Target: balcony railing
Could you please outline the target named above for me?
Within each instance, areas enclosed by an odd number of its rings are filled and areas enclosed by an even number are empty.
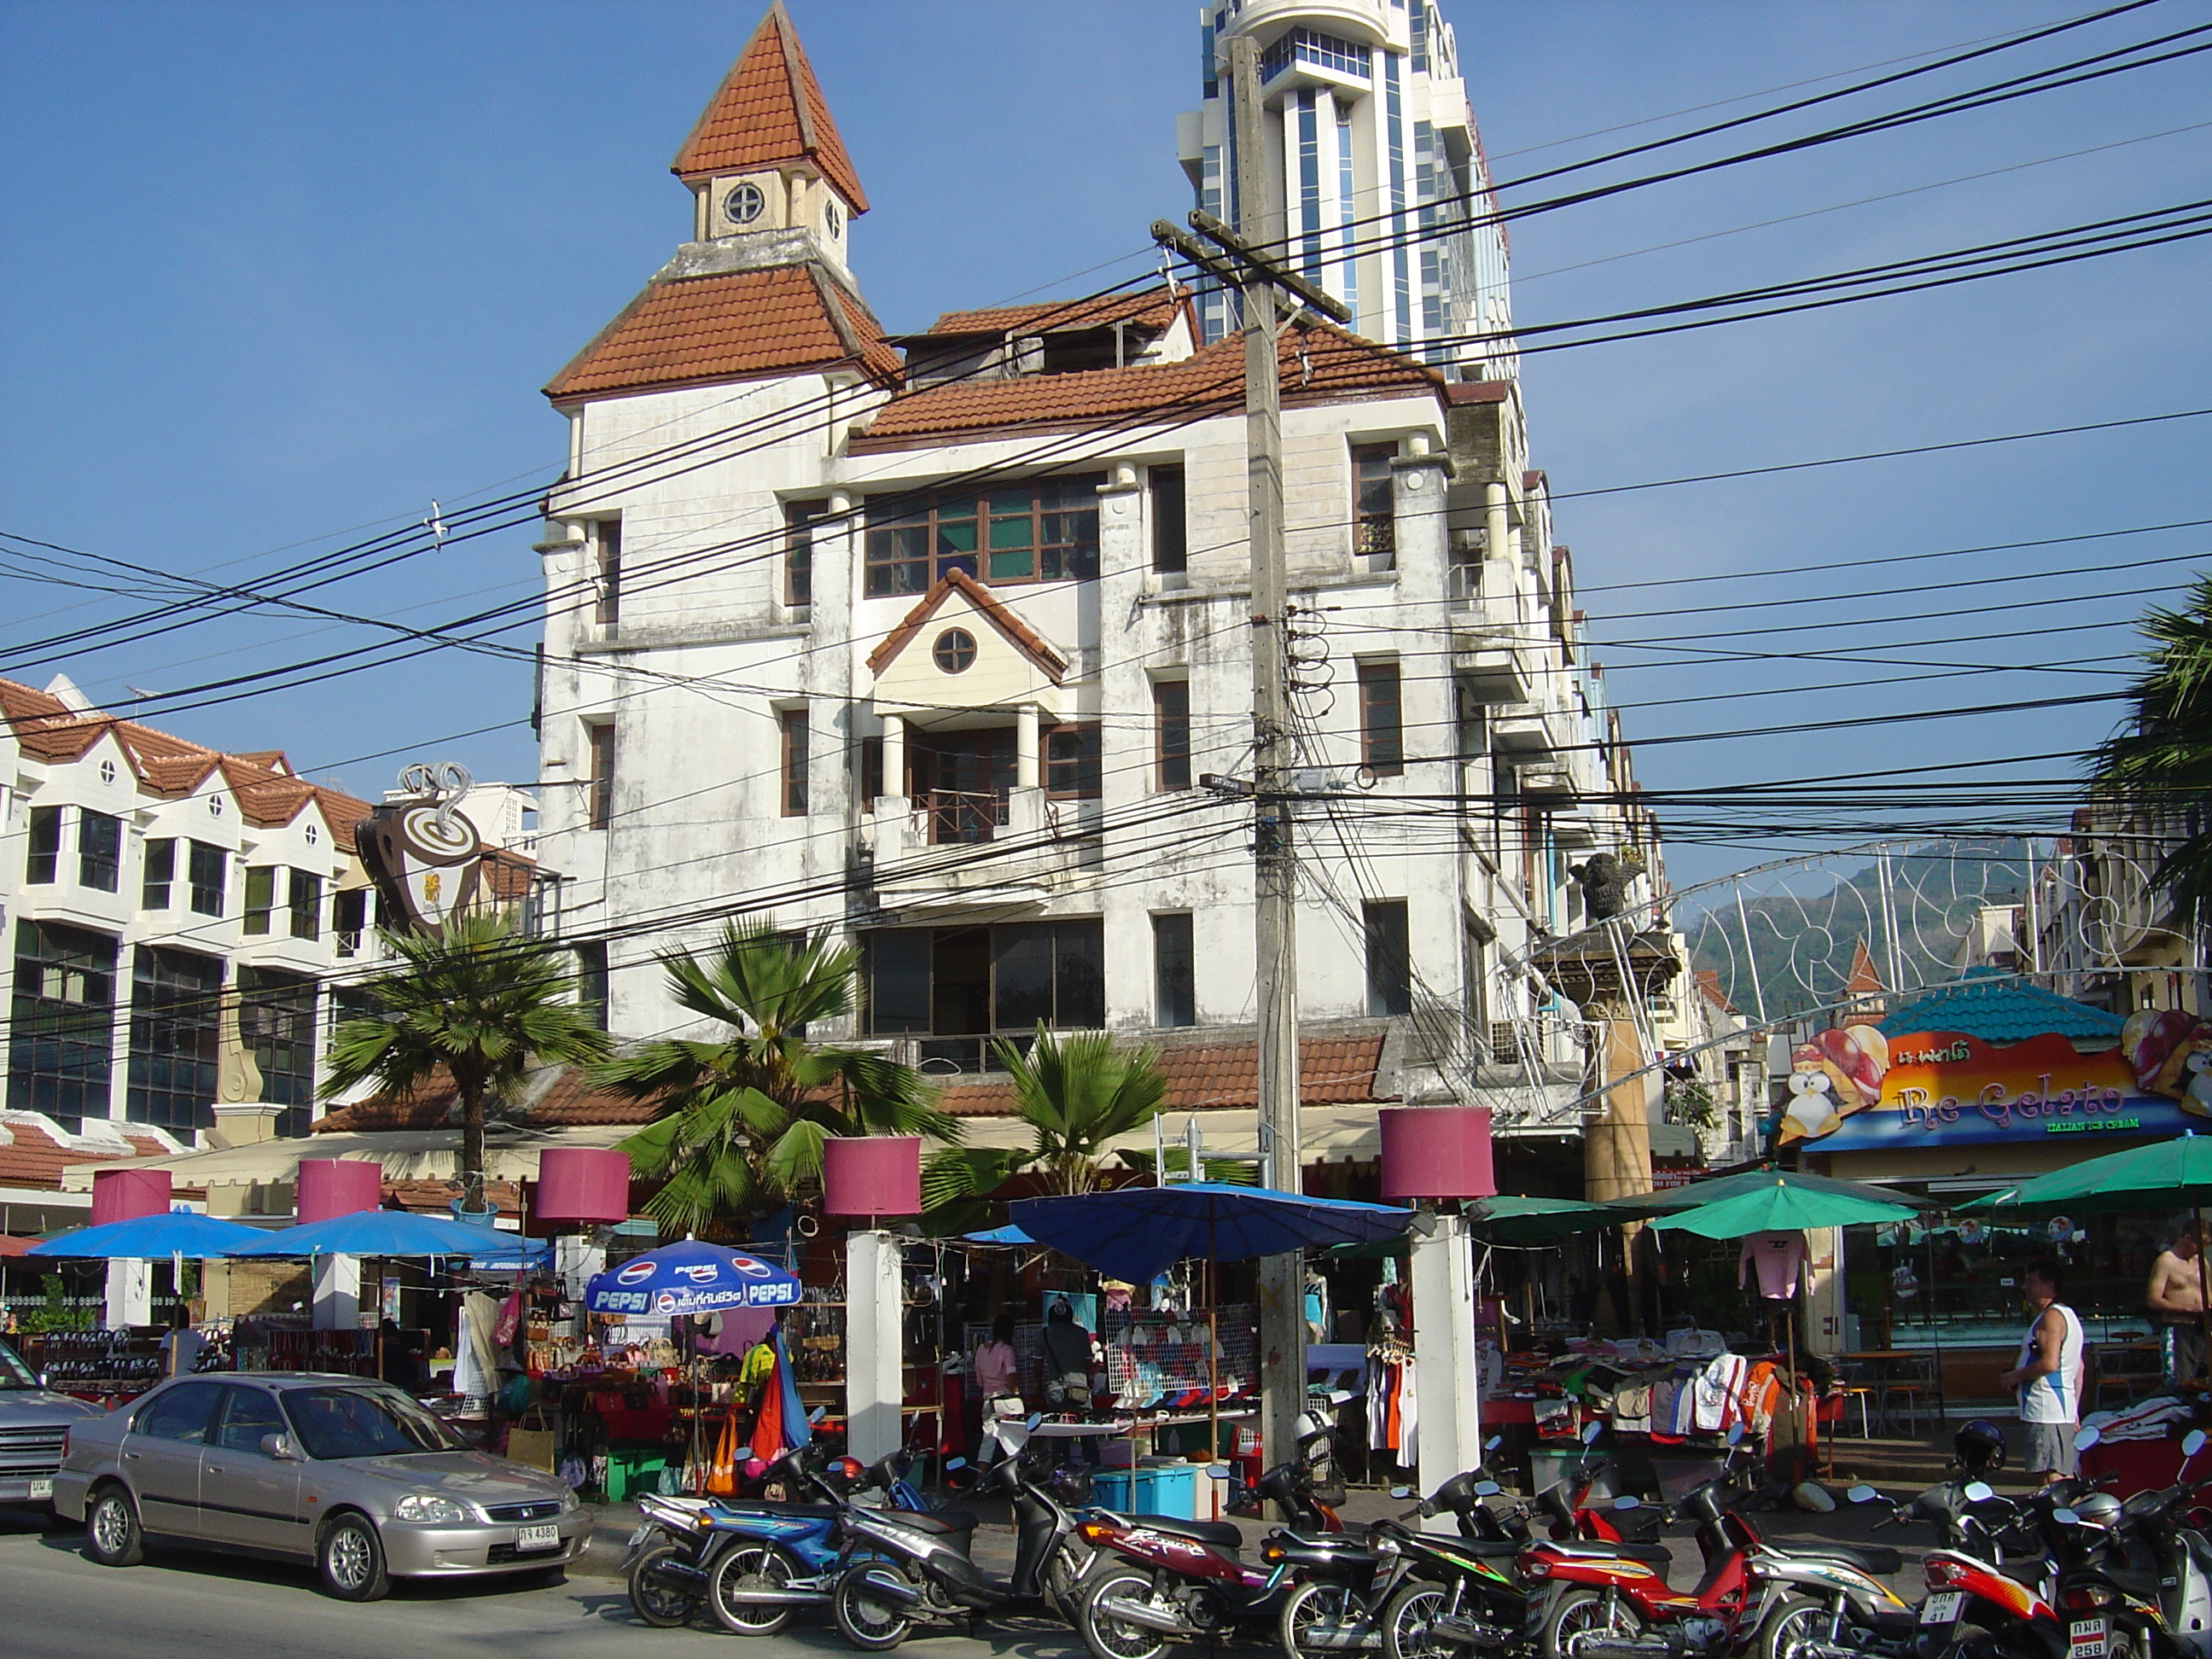
[[[979,843],[992,842],[995,832],[1009,822],[1009,798],[1006,792],[977,793],[939,790],[921,793],[915,798],[915,812],[927,823],[929,842],[933,844]]]

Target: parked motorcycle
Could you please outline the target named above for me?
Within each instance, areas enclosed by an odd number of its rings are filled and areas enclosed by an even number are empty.
[[[2123,1503],[2108,1493],[2091,1492],[2054,1511],[2050,1520],[2059,1531],[2055,1601],[2066,1623],[2066,1659],[2204,1659],[2212,1655],[2212,1543],[2191,1522],[2197,1493],[2189,1478],[2190,1466],[2209,1442],[2204,1431],[2194,1430],[2182,1440],[2184,1459],[2175,1484],[2133,1494]],[[2097,1430],[2081,1430],[2075,1446],[2096,1443]]]
[[[1090,1555],[1070,1505],[1053,1492],[1043,1476],[1039,1451],[1026,1449],[999,1464],[985,1478],[1012,1498],[1017,1536],[1017,1562],[1011,1579],[991,1579],[976,1566],[969,1553],[976,1517],[968,1512],[894,1513],[844,1504],[839,1524],[848,1549],[870,1558],[854,1561],[838,1576],[830,1601],[840,1629],[853,1645],[868,1651],[897,1647],[919,1621],[963,1620],[970,1626],[988,1613],[1069,1607]],[[1068,1492],[1069,1498],[1087,1502],[1087,1493]]]
[[[1841,1616],[1824,1624],[1793,1606],[1786,1631],[1778,1614],[1766,1645],[1770,1655],[1787,1652],[1793,1636],[1818,1650],[1843,1645],[1921,1659],[1954,1654],[1957,1659],[2056,1659],[2063,1646],[2056,1613],[2047,1594],[2003,1569],[2008,1549],[2036,1554],[2039,1565],[2024,1569],[2047,1585],[2050,1570],[2041,1561],[2040,1521],[2056,1504],[2040,1495],[2018,1504],[1998,1497],[1986,1482],[1954,1478],[1901,1503],[1886,1499],[1870,1486],[1854,1486],[1847,1495],[1853,1503],[1892,1502],[1893,1514],[1877,1525],[1932,1520],[1942,1528],[1945,1544],[1923,1558],[1926,1595],[1914,1612],[1911,1632],[1860,1626],[1851,1617],[1855,1607],[1848,1601],[1838,1610]]]

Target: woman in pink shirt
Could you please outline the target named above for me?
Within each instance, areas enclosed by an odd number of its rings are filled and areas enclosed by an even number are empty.
[[[994,1319],[992,1336],[976,1348],[973,1360],[973,1371],[979,1396],[987,1406],[996,1397],[1018,1395],[1017,1382],[1018,1361],[1011,1340],[1016,1322],[1012,1312],[1002,1312]]]

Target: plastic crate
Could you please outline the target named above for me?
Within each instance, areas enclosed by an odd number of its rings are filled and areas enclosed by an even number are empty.
[[[662,1471],[668,1467],[669,1459],[660,1452],[626,1451],[617,1449],[608,1452],[606,1500],[616,1503],[625,1501],[642,1492],[656,1491]]]
[[[1139,1493],[1149,1495],[1143,1505],[1143,1512],[1189,1520],[1198,1520],[1197,1467],[1186,1463],[1179,1466],[1136,1469]]]

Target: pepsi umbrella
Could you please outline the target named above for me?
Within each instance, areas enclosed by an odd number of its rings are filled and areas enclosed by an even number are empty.
[[[590,1312],[659,1316],[702,1314],[738,1308],[786,1306],[800,1301],[801,1285],[796,1276],[757,1258],[726,1247],[689,1239],[642,1254],[592,1279],[586,1287],[586,1305]]]
[[[1074,1257],[1108,1276],[1136,1283],[1150,1282],[1178,1260],[1238,1261],[1331,1245],[1364,1243],[1404,1232],[1413,1212],[1401,1207],[1312,1197],[1260,1188],[1203,1182],[1182,1182],[1014,1201],[1009,1207],[1012,1224],[1036,1242]]]
[[[518,1235],[467,1224],[443,1216],[380,1209],[358,1212],[255,1237],[253,1242],[225,1252],[234,1257],[308,1257],[328,1255],[383,1257],[453,1257],[494,1266],[516,1265],[531,1246]]]
[[[156,1260],[166,1257],[220,1258],[268,1236],[262,1230],[188,1211],[170,1211],[79,1229],[37,1243],[23,1254],[29,1256]]]

